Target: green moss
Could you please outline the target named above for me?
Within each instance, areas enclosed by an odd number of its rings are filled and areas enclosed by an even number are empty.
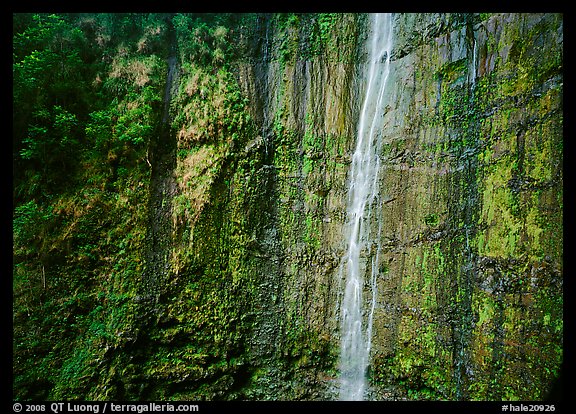
[[[467,58],[457,60],[445,63],[442,67],[436,71],[435,75],[438,79],[444,83],[449,86],[452,84],[463,80],[466,73],[468,69],[468,63]]]
[[[328,64],[354,62],[363,15],[324,14],[272,15],[178,15],[173,18],[180,62],[178,87],[170,109],[178,147],[165,153],[170,170],[155,176],[147,164],[159,165],[145,145],[158,134],[168,53],[165,28],[155,16],[80,16],[78,22],[98,57],[87,71],[85,112],[31,111],[31,135],[52,129],[70,133],[69,125],[89,120],[81,130],[90,142],[64,187],[49,186],[39,168],[19,176],[14,225],[14,386],[16,399],[311,399],[324,384],[322,374],[337,376],[337,350],[327,320],[335,293],[326,281],[335,271],[328,258],[340,225],[329,220],[342,203],[351,137],[348,113],[355,86],[349,67]],[[484,22],[486,44],[477,44],[478,79],[468,84],[471,56],[439,66],[438,43],[404,38],[408,52],[395,66],[414,70],[414,85],[402,85],[402,93],[416,92],[403,119],[408,127],[400,140],[386,135],[383,160],[407,150],[417,158],[407,170],[388,169],[383,182],[391,195],[413,194],[425,183],[430,196],[402,206],[387,202],[384,229],[402,240],[385,252],[378,283],[386,287],[378,305],[393,307],[378,342],[369,373],[372,384],[379,389],[390,387],[410,399],[508,399],[543,398],[563,359],[561,278],[563,218],[562,181],[562,47],[555,40],[562,24],[561,15],[521,15],[504,26],[498,14],[473,15],[474,22]],[[235,62],[260,64],[258,50],[249,58],[239,55],[261,44],[265,36],[272,58],[281,64],[275,95],[272,131],[265,138],[249,111],[238,80],[251,92],[267,89]],[[315,98],[316,76],[309,77],[310,100],[296,100],[294,64],[304,61],[339,78],[325,103]],[[430,29],[444,36],[472,21],[469,16],[454,13]],[[161,264],[152,302],[142,281],[155,259]],[[16,54],[23,54],[28,39],[16,36]],[[434,177],[420,181],[423,166]],[[330,120],[315,111],[322,106]],[[55,123],[46,128],[46,113]],[[157,220],[153,212],[170,213]],[[97,23],[110,18],[109,28]],[[302,120],[293,112],[306,111]]]
[[[424,217],[424,221],[428,226],[435,227],[439,224],[439,218],[438,214],[429,214]]]

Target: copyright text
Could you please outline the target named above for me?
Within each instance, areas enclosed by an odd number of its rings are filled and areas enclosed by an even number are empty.
[[[96,414],[105,413],[139,413],[137,414],[152,412],[160,413],[167,412],[199,412],[199,406],[194,404],[174,403],[157,403],[153,402],[147,403],[116,403],[110,402],[86,403],[54,402],[45,404],[19,403],[13,403],[13,413],[36,413],[51,412],[55,414],[68,413],[92,413]]]

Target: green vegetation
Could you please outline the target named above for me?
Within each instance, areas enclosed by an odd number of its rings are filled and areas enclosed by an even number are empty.
[[[338,370],[337,304],[346,206],[346,181],[353,149],[360,82],[357,62],[366,16],[359,14],[253,14],[30,13],[13,15],[13,394],[15,400],[160,400],[332,399]],[[499,400],[543,398],[560,369],[563,356],[562,262],[563,258],[563,83],[562,15],[447,14],[395,16],[394,95],[386,109],[381,178],[382,240],[379,268],[369,380],[378,398]],[[372,245],[365,258],[376,259]]]
[[[150,15],[28,15],[14,15],[14,260],[13,264],[14,310],[14,396],[19,399],[52,398],[104,398],[111,395],[102,368],[108,365],[111,350],[124,348],[134,337],[135,294],[143,267],[146,222],[149,170],[146,158],[148,144],[157,127],[165,67],[163,62],[162,31],[151,28],[164,26],[164,17]]]

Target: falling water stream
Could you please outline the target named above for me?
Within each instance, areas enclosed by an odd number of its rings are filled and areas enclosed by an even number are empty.
[[[392,14],[375,14],[370,16],[370,23],[367,41],[368,62],[363,77],[366,87],[358,125],[356,147],[352,159],[349,182],[347,206],[347,229],[348,244],[341,268],[341,278],[344,282],[343,298],[340,307],[340,332],[341,336],[340,361],[340,400],[363,400],[366,392],[366,373],[369,361],[372,331],[372,322],[376,296],[376,280],[380,249],[381,214],[376,214],[381,210],[378,206],[378,174],[380,166],[379,154],[381,149],[385,110],[387,84],[390,72],[390,54],[392,43]],[[363,296],[365,281],[369,276],[370,303],[365,303]],[[374,227],[370,222],[374,212],[377,222]]]

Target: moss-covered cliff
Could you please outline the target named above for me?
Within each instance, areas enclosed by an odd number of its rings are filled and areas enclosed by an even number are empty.
[[[542,398],[557,374],[562,355],[562,19],[559,15],[500,15],[464,16],[403,15],[397,17],[396,89],[389,116],[382,184],[383,192],[394,200],[384,206],[385,228],[383,236],[388,243],[380,289],[380,307],[375,329],[378,349],[375,353],[374,378],[377,382],[400,384],[409,396],[454,399],[511,399]]]
[[[14,115],[14,395],[16,399],[336,399],[340,332],[338,315],[349,171],[365,82],[367,15],[330,13],[326,14],[227,14],[14,16]],[[563,356],[563,172],[563,18],[557,14],[394,14],[393,41],[378,182],[381,213],[370,225],[382,226],[369,376],[370,399],[527,400],[544,398],[559,372]],[[62,67],[55,80],[47,77],[58,53]],[[370,248],[362,257],[367,261],[375,254]],[[55,152],[55,145],[74,152]]]

